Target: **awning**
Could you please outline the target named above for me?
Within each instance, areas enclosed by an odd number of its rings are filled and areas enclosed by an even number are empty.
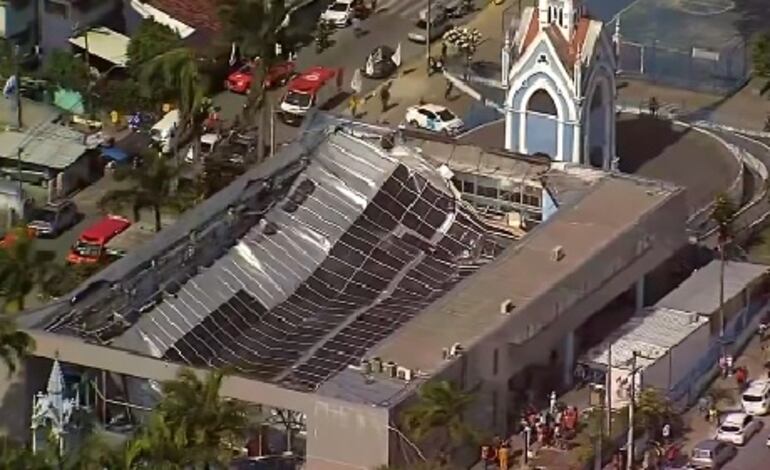
[[[115,147],[111,147],[109,148],[104,148],[102,151],[102,156],[107,159],[117,162],[121,162],[125,161],[129,158],[129,154],[123,150],[119,148]]]
[[[97,27],[85,31],[80,35],[70,38],[69,42],[81,49],[86,50],[86,36],[87,34],[88,50],[89,54],[96,56],[117,66],[121,67],[125,67],[127,62],[127,50],[130,38],[124,35],[105,27]]]

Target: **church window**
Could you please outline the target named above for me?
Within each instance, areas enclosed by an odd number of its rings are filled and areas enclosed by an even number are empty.
[[[556,105],[550,94],[545,89],[540,89],[533,94],[530,98],[527,107],[529,111],[555,116],[559,114],[558,113]]]
[[[553,8],[551,7],[549,7],[547,17],[547,22],[550,23],[551,23],[553,18],[552,11],[553,13]]]
[[[560,27],[564,27],[564,20],[563,9],[559,8],[558,13],[558,19]]]

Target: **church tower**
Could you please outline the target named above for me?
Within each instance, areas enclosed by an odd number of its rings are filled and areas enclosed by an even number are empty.
[[[525,9],[514,36],[506,42],[503,52],[503,83],[507,85],[505,109],[506,117],[506,149],[527,154],[542,153],[557,161],[578,163],[606,169],[616,166],[615,147],[615,78],[616,60],[613,44],[605,31],[603,23],[590,17],[582,0],[538,0],[537,6]]]

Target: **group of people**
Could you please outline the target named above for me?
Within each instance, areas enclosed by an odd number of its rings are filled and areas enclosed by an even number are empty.
[[[540,447],[554,447],[565,448],[565,440],[572,438],[575,434],[577,430],[579,413],[577,407],[571,406],[567,407],[559,406],[552,406],[550,409],[540,413],[531,408],[522,421],[523,432],[525,440],[530,439],[527,443],[527,449],[532,448],[533,444],[537,444]]]
[[[511,455],[511,445],[509,440],[504,440],[497,436],[496,435],[490,444],[485,444],[481,446],[481,461],[484,467],[484,470],[497,467],[501,470],[506,470],[509,468]]]

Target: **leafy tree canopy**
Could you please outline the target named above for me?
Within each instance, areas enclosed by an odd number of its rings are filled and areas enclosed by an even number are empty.
[[[81,92],[86,91],[88,86],[89,72],[85,62],[82,58],[68,51],[60,49],[54,49],[45,64],[42,71],[43,78],[56,85],[61,88]]]
[[[178,34],[168,26],[159,23],[151,19],[145,19],[141,24],[136,32],[130,40],[127,49],[128,67],[132,74],[137,75],[142,65],[143,65],[155,57],[173,49],[180,45],[180,38]]]
[[[766,32],[759,36],[754,44],[752,52],[752,58],[755,72],[761,76],[770,77],[770,32]]]

